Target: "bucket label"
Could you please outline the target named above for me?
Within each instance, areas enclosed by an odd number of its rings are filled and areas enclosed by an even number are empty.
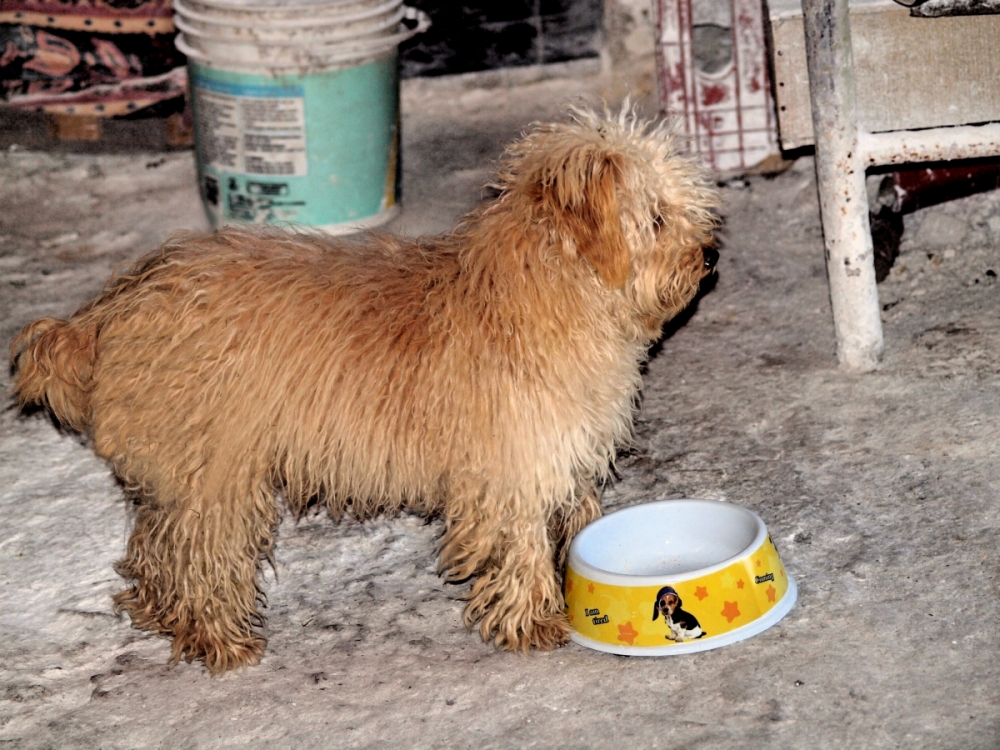
[[[200,182],[203,202],[213,223],[293,223],[337,231],[350,231],[384,222],[398,211],[399,184],[398,75],[397,54],[393,52],[353,64],[282,73],[263,70],[231,70],[205,62],[189,61]]]
[[[250,175],[279,176],[303,176],[308,174],[304,98],[302,90],[291,87],[273,87],[220,85],[202,81],[195,89],[199,112],[198,126],[205,161],[213,167]]]
[[[396,51],[358,64],[283,73],[260,70],[230,70],[205,62],[188,61],[202,199],[213,224],[260,224],[289,222],[339,232],[382,223],[399,210],[399,81]]]

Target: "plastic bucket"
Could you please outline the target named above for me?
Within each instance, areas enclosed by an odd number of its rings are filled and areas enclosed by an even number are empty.
[[[221,15],[203,3],[174,0],[175,24],[191,41],[204,43],[211,40],[245,42],[268,42],[286,46],[300,39],[307,43],[326,44],[333,42],[348,42],[362,37],[391,36],[397,32],[406,12],[401,0],[390,0],[379,5],[339,16],[278,17],[268,20],[265,25],[257,18],[232,12]]]
[[[175,3],[176,45],[188,58],[195,128],[199,180],[203,202],[213,224],[297,223],[333,233],[347,233],[382,224],[397,214],[400,195],[398,44],[430,26],[426,15],[395,0],[361,0],[303,3],[222,2],[218,0],[180,0]]]

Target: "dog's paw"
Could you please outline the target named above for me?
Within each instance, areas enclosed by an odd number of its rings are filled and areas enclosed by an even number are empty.
[[[149,588],[136,585],[118,594],[115,599],[115,611],[128,613],[134,627],[172,637],[171,662],[175,664],[183,660],[189,663],[196,660],[202,660],[211,674],[218,675],[235,668],[258,665],[265,651],[266,639],[241,618],[213,619],[192,617],[188,609],[173,601],[168,608],[154,599]]]
[[[566,615],[561,615],[534,623],[530,635],[530,647],[540,651],[550,651],[569,643],[570,626]]]
[[[532,621],[526,626],[520,623],[516,626],[501,622],[494,632],[488,632],[481,626],[481,632],[485,641],[492,641],[496,647],[502,650],[528,652],[533,649],[540,651],[551,651],[568,643],[570,629],[569,622],[565,615],[560,613]]]
[[[212,635],[202,630],[191,629],[186,631],[175,633],[172,646],[172,661],[176,663],[183,659],[189,663],[195,660],[202,660],[211,674],[220,675],[224,672],[242,667],[253,666],[259,663],[265,650],[266,642],[264,638],[255,634],[234,639],[223,639]]]

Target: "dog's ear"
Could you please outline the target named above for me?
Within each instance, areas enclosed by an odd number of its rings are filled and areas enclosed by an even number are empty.
[[[659,599],[653,604],[653,615],[652,619],[653,621],[657,620],[660,612],[659,607]]]
[[[579,254],[591,263],[605,284],[614,289],[624,288],[630,273],[630,252],[622,229],[617,190],[623,171],[621,158],[596,147],[580,147],[567,156],[554,168],[543,173],[540,186],[541,199],[558,231],[572,238]]]

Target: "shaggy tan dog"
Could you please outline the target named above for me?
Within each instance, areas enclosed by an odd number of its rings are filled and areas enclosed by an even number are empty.
[[[688,305],[719,255],[710,246],[716,198],[696,164],[678,155],[668,128],[638,121],[626,108],[619,116],[576,111],[568,123],[539,125],[507,151],[496,182],[500,194],[443,236],[408,239],[373,233],[354,241],[264,229],[225,229],[204,237],[179,237],[109,281],[102,294],[67,321],[44,318],[28,325],[10,344],[16,371],[15,395],[21,404],[44,403],[63,424],[91,435],[96,453],[108,460],[135,500],[135,527],[117,571],[134,584],[115,599],[138,627],[173,636],[173,660],[201,658],[214,673],[258,662],[263,653],[260,566],[271,554],[279,514],[276,493],[297,513],[318,497],[336,518],[347,511],[359,517],[404,508],[444,517],[439,567],[453,581],[474,576],[464,621],[502,649],[552,649],[568,640],[558,569],[567,544],[579,529],[600,515],[598,485],[630,432],[645,352],[665,322]]]

